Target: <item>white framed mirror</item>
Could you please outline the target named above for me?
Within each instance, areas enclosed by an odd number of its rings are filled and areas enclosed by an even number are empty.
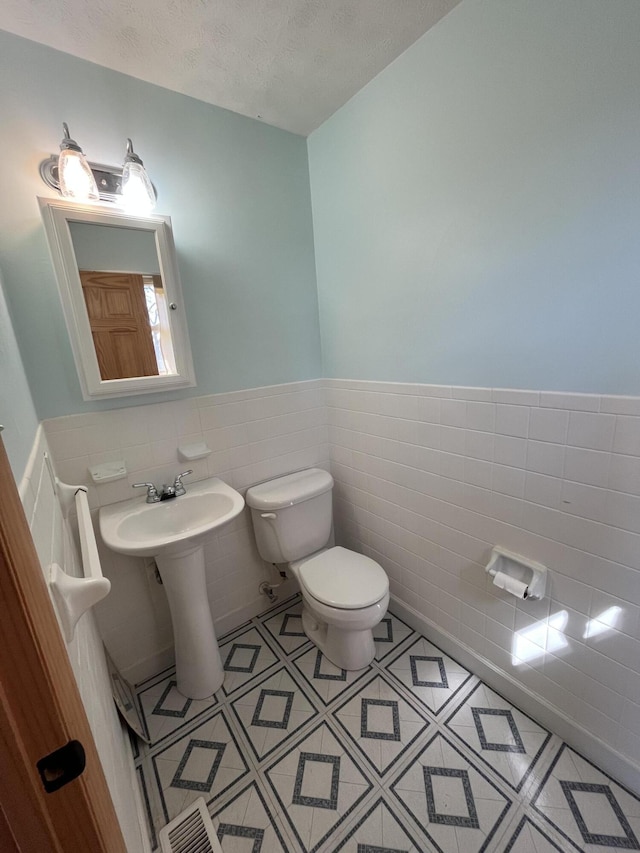
[[[40,197],[39,202],[83,396],[85,400],[151,393],[196,385],[170,218],[166,216],[135,217],[105,208]]]

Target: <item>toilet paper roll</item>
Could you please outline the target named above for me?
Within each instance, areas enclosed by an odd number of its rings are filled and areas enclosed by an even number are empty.
[[[520,599],[526,599],[528,596],[528,585],[525,583],[516,579],[505,573],[501,572],[496,572],[492,583],[497,587],[506,591]]]

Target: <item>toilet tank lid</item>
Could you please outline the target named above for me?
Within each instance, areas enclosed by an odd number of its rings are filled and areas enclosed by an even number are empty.
[[[251,487],[246,494],[246,502],[251,508],[266,510],[281,509],[320,495],[330,490],[333,486],[333,477],[323,469],[313,468],[291,474]]]

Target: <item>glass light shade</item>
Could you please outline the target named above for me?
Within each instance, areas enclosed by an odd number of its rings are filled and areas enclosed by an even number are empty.
[[[155,192],[145,169],[141,163],[135,162],[125,162],[123,169],[122,184],[122,191],[123,205],[129,212],[138,213],[148,213],[155,207],[156,201]]]
[[[61,193],[63,197],[80,201],[91,200],[99,200],[99,194],[93,174],[86,159],[81,151],[65,148],[60,153],[58,163],[58,177]]]

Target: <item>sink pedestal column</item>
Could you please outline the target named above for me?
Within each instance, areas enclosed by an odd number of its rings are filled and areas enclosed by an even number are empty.
[[[193,699],[208,698],[222,686],[224,674],[206,590],[204,552],[201,546],[192,546],[175,554],[164,554],[156,557],[156,561],[168,599],[172,619],[175,649],[177,690],[186,697]]]

